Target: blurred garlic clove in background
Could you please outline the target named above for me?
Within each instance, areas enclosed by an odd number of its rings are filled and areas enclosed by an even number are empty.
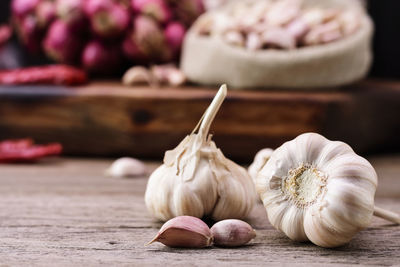
[[[141,161],[134,158],[125,157],[118,159],[112,163],[112,164],[106,171],[106,175],[117,178],[136,177],[145,175],[147,172],[147,168],[145,164]]]
[[[243,35],[239,31],[235,30],[228,30],[223,36],[224,40],[229,44],[237,46],[243,47],[245,43],[245,39]]]
[[[298,18],[294,20],[286,26],[286,30],[296,39],[296,43],[297,42],[303,38],[305,34],[309,31],[310,27],[306,24],[302,18]]]
[[[258,33],[252,32],[250,32],[247,36],[246,44],[246,48],[249,50],[254,51],[261,49],[263,45],[263,40],[262,42],[261,37]]]
[[[276,1],[271,7],[265,17],[265,19],[270,25],[277,26],[281,26],[288,23],[294,19],[300,14],[302,1],[300,0],[283,0],[281,1]]]
[[[294,49],[296,46],[296,42],[294,37],[286,30],[282,28],[270,28],[263,33],[261,37],[262,41],[264,45],[276,47],[286,49]]]

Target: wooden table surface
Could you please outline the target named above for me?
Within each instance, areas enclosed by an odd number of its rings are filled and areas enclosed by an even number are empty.
[[[138,265],[143,266],[172,265],[183,266],[196,265],[200,266],[239,265],[243,266],[298,265],[382,265],[386,266],[400,264],[400,226],[392,225],[381,219],[374,218],[371,227],[361,232],[346,246],[335,249],[320,248],[310,243],[295,243],[273,228],[268,222],[263,207],[259,203],[254,209],[249,220],[257,232],[257,237],[248,246],[232,249],[217,248],[199,249],[170,249],[159,243],[148,246],[144,246],[157,232],[161,224],[153,220],[146,211],[143,198],[147,177],[128,179],[119,179],[104,177],[103,172],[112,160],[99,159],[69,159],[63,158],[43,162],[33,165],[0,165],[0,265],[21,266],[41,265],[48,266],[93,266],[104,265],[109,266]],[[400,212],[400,155],[374,157],[370,158],[380,177],[376,200],[378,206]],[[149,163],[150,170],[156,167],[157,163]]]

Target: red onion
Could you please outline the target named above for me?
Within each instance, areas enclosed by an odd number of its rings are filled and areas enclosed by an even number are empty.
[[[118,66],[120,61],[120,56],[118,47],[114,46],[107,46],[99,41],[90,41],[86,46],[83,51],[82,56],[82,64],[85,69],[91,72],[102,73],[109,73],[118,70]]]
[[[74,33],[66,22],[61,20],[57,20],[52,23],[48,31],[43,43],[43,47],[47,55],[53,59],[59,62],[66,63],[76,63],[80,53],[81,47],[82,42],[78,36]]]
[[[167,47],[163,32],[159,26],[154,20],[147,16],[139,15],[134,20],[134,28],[133,37],[140,51],[141,51],[150,59],[154,61],[167,61],[171,59],[172,55],[171,51]]]
[[[165,23],[169,21],[172,17],[172,13],[170,9],[164,0],[131,0],[131,6],[134,12],[137,14],[147,15],[152,17],[161,23]]]
[[[13,0],[11,3],[11,8],[13,15],[17,16],[18,17],[22,17],[28,14],[29,13],[33,12],[35,8],[38,4],[40,0]]]
[[[133,63],[146,65],[151,64],[159,64],[174,61],[178,59],[186,29],[203,10],[202,0],[11,0],[12,22],[19,38],[28,50],[35,53],[44,52],[56,62],[72,64],[81,64],[88,70],[96,72],[104,72],[97,69],[96,62],[108,62],[104,65],[112,65],[111,62],[116,62],[123,67]],[[115,68],[105,68],[104,73],[110,70]],[[113,59],[118,57],[118,61]]]
[[[175,0],[176,4],[175,5],[175,11],[177,19],[186,25],[189,26],[196,20],[198,16],[204,12],[204,6],[202,0]]]
[[[146,55],[140,50],[133,37],[133,33],[129,33],[127,37],[124,40],[122,44],[122,50],[124,55],[132,61],[136,63],[145,63],[148,59]]]
[[[56,17],[56,10],[54,2],[50,1],[41,1],[36,7],[35,11],[37,20],[38,20],[39,27],[44,28],[50,25],[50,24]]]
[[[130,17],[129,10],[125,7],[110,0],[88,0],[85,5],[85,11],[90,20],[92,29],[97,35],[104,37],[110,37],[117,36],[121,34],[126,31],[130,23]]]
[[[85,3],[81,0],[56,0],[56,4],[57,14],[59,18],[60,18],[70,25],[71,29],[82,32],[83,28],[85,28],[86,19],[85,16],[83,9],[83,3]]]
[[[41,49],[40,48],[40,40],[41,34],[37,19],[34,15],[27,15],[24,17],[18,18],[14,18],[14,24],[16,28],[17,33],[23,44],[24,44],[28,51],[32,52],[36,52]]]
[[[180,22],[172,22],[168,24],[167,25],[164,31],[165,38],[169,46],[172,50],[176,56],[179,52],[181,48],[186,29]]]

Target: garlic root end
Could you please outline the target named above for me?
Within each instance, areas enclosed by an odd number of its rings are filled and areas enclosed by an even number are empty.
[[[375,206],[373,215],[384,219],[394,223],[396,224],[400,224],[400,214],[398,214],[394,212],[380,208]]]
[[[157,234],[152,240],[145,244],[144,245],[144,246],[148,246],[157,241],[157,240],[159,236],[159,234]]]

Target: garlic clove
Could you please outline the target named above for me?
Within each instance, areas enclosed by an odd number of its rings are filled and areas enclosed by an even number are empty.
[[[313,8],[305,10],[302,14],[301,17],[301,18],[309,27],[313,27],[323,23],[324,22],[325,16],[324,10],[317,8]]]
[[[336,247],[349,242],[355,234],[369,225],[371,220],[374,208],[374,203],[373,196],[368,195],[368,191],[353,184],[341,181],[341,182],[332,183],[328,185],[327,194],[325,198],[326,205],[316,206],[312,207],[305,217],[304,224],[304,228],[308,238],[313,243],[322,247]],[[352,206],[351,209],[344,208],[349,202]]]
[[[291,21],[299,15],[302,2],[301,0],[282,0],[280,1],[276,1],[271,7],[268,11],[265,18],[266,20],[270,25],[279,26],[289,23]]]
[[[146,174],[147,172],[147,168],[145,164],[141,161],[134,158],[124,157],[119,159],[118,159],[112,163],[112,164],[106,171],[106,175],[113,177],[129,177],[142,176]]]
[[[246,48],[249,50],[254,51],[258,50],[262,48],[263,43],[261,39],[261,36],[256,32],[252,32],[248,33],[246,41]]]
[[[294,20],[286,26],[286,30],[294,37],[297,42],[301,40],[304,36],[310,29],[310,27],[300,18]]]
[[[173,64],[166,64],[164,65],[156,65],[152,66],[150,71],[152,75],[159,85],[160,84],[166,84],[171,86],[176,87],[183,85],[186,81],[186,77],[182,71]]]
[[[148,69],[144,67],[140,66],[134,66],[127,70],[123,76],[122,80],[123,84],[127,85],[131,85],[146,84],[150,85],[154,84],[154,81],[152,75]]]
[[[303,43],[306,45],[314,45],[324,43],[326,43],[342,38],[342,34],[340,28],[340,24],[336,21],[331,21],[326,23],[318,25],[314,27],[305,35],[303,39]]]
[[[239,46],[241,47],[244,46],[245,40],[243,35],[237,30],[228,30],[223,36],[224,40],[229,44]]]
[[[361,14],[359,12],[352,10],[348,10],[343,12],[338,16],[338,20],[341,26],[341,28],[345,36],[347,36],[353,34],[360,27],[362,18]]]
[[[195,217],[189,216],[178,216],[166,222],[161,228],[158,233],[147,245],[148,245],[154,242],[159,242],[169,247],[201,248],[211,246],[213,239],[211,232],[208,226],[201,220]]]
[[[304,211],[302,210],[296,210],[296,207],[290,206],[282,215],[281,220],[280,229],[291,239],[295,241],[302,242],[307,241],[308,239],[304,229]]]
[[[258,172],[262,169],[265,164],[266,164],[273,152],[273,149],[267,148],[265,148],[257,152],[257,154],[255,155],[253,163],[248,167],[248,172],[251,177],[253,180],[254,181],[257,176]]]
[[[219,246],[230,247],[234,247],[241,246],[248,243],[251,240],[256,237],[256,233],[254,229],[247,223],[243,221],[235,219],[230,219],[226,220],[223,220],[215,224],[211,228],[211,232],[213,236],[214,240],[214,245]]]
[[[276,27],[278,28],[272,28],[268,29],[261,35],[261,39],[264,45],[265,45],[286,49],[294,49],[296,46],[296,41],[294,37],[285,29]]]

